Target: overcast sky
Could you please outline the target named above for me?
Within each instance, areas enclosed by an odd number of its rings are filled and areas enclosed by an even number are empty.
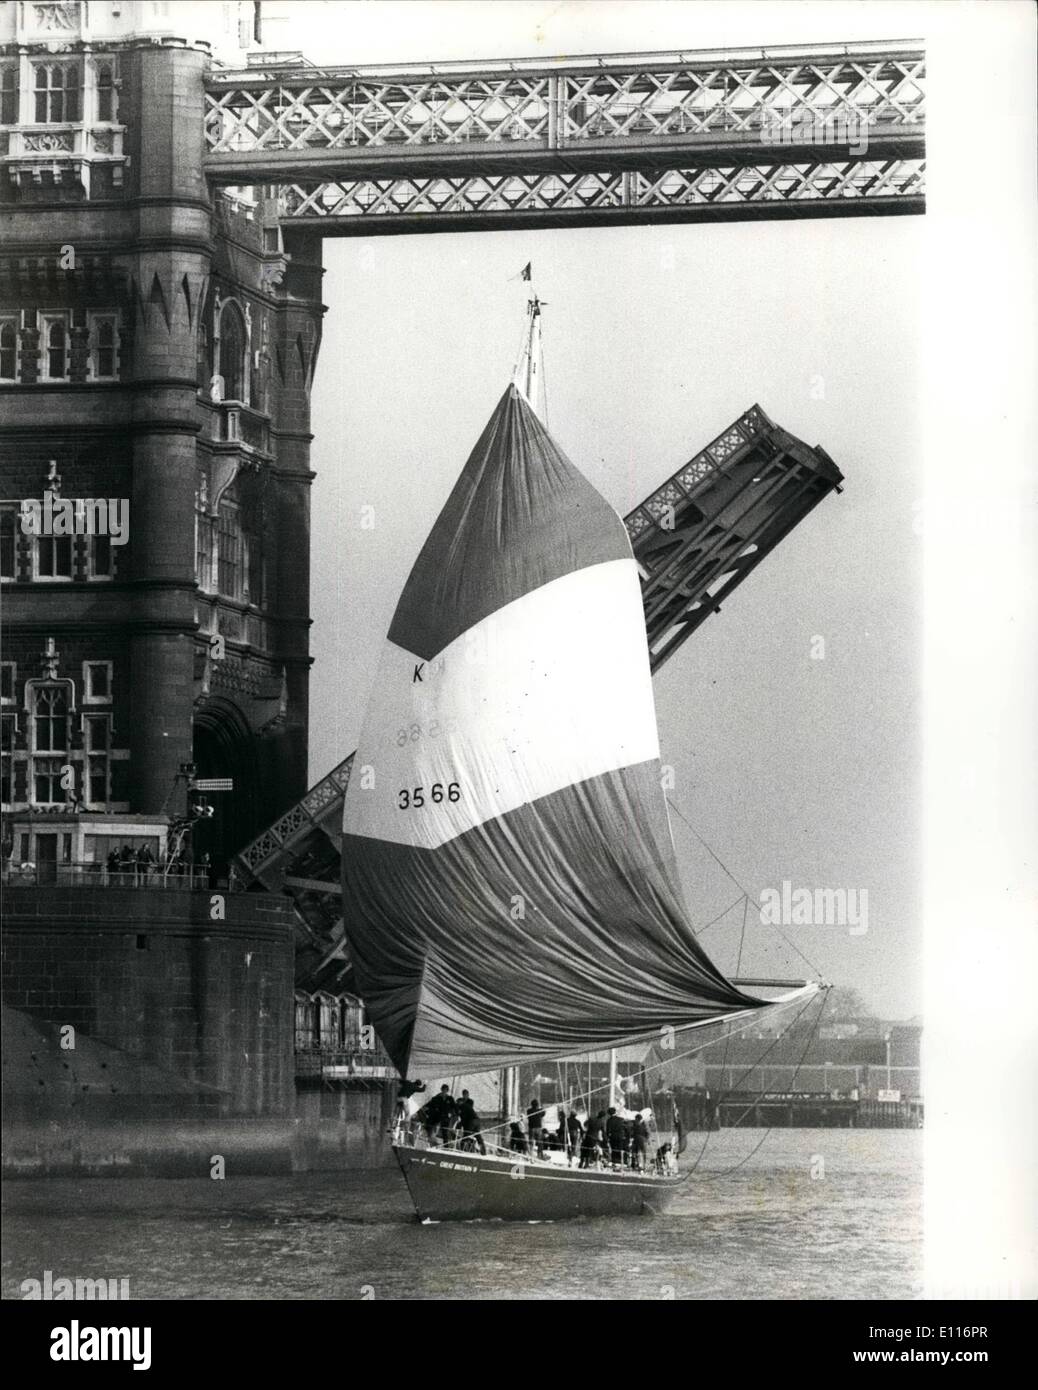
[[[510,375],[523,316],[524,286],[510,279],[529,260],[543,300],[549,428],[574,462],[622,513],[635,505],[754,402],[806,443],[823,445],[847,476],[845,493],[822,503],[654,680],[663,759],[676,769],[675,804],[750,892],[783,885],[868,890],[868,929],[786,927],[786,935],[836,984],[854,985],[884,1015],[904,1018],[920,1010],[920,542],[912,527],[920,491],[918,284],[923,218],[870,219],[733,225],[540,231],[326,240],[324,297],[329,309],[314,395],[312,781],[355,747],[381,641],[418,549]],[[372,62],[917,37],[910,6],[616,4],[291,4],[289,24],[267,23],[266,45],[297,48],[324,62]],[[696,924],[715,917],[739,892],[677,816],[671,816],[691,913]],[[803,971],[795,955],[758,924],[747,933],[742,970]],[[733,966],[742,914],[740,909],[703,939],[721,966]],[[361,529],[361,507],[374,507],[374,529]],[[825,637],[825,659],[810,657],[815,635]]]

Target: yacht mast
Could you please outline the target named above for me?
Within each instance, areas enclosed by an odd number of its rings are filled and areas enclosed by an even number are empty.
[[[543,361],[540,320],[543,304],[531,288],[527,309],[527,326],[513,379],[516,386],[534,412],[542,419],[543,387]]]

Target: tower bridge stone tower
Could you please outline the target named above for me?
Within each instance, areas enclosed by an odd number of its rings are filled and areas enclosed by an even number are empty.
[[[102,1171],[114,1161],[166,1172],[201,1172],[206,1153],[226,1152],[254,1169],[291,1162],[294,919],[290,904],[225,890],[228,854],[305,790],[309,614],[309,398],[321,333],[319,252],[302,235],[287,249],[266,201],[209,194],[202,158],[203,75],[215,52],[234,58],[251,39],[252,5],[20,4],[2,6],[0,32],[0,549],[3,590],[4,979],[8,1161],[42,1171]],[[233,778],[234,793],[216,793],[193,831],[195,868],[164,872],[169,823],[186,812],[187,767],[200,776]],[[113,869],[108,857],[127,845],[145,859]],[[35,504],[41,524],[24,528],[25,501]]]
[[[321,335],[320,241],[301,232],[286,249],[272,202],[210,195],[203,170],[202,79],[214,45],[236,52],[253,7],[221,4],[172,6],[179,33],[147,31],[172,8],[151,5],[21,4],[4,7],[2,73],[7,161],[0,193],[4,226],[0,248],[3,417],[0,464],[5,600],[4,806],[11,811],[78,806],[95,814],[183,812],[181,765],[195,763],[199,776],[233,777],[234,793],[212,798],[215,815],[195,832],[195,850],[221,862],[305,789],[309,612],[309,397]],[[126,536],[27,536],[20,525],[21,500],[118,498],[125,506]],[[53,640],[64,724],[44,748],[33,736],[41,651]]]

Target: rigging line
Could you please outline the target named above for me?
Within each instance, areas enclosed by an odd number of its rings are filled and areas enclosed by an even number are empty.
[[[542,325],[539,336],[541,382],[541,389],[543,416],[543,423],[546,429],[549,425],[547,385],[544,346]]]
[[[668,794],[666,800],[670,807],[703,846],[723,871],[740,890],[743,896],[750,897],[748,891],[729,869],[707,842],[691,824]]]
[[[732,903],[713,919],[698,929],[693,928],[693,934],[697,937],[718,923],[725,917],[742,901],[746,899],[746,894],[740,894]]]
[[[671,798],[667,795],[667,803],[676,814],[718,864],[726,875],[740,888],[747,898],[751,896],[748,892],[696,829],[691,824]],[[820,967],[799,949],[781,930],[777,924],[770,924],[788,947],[796,953],[804,963],[808,965],[815,974],[821,976],[823,973]]]
[[[746,915],[749,911],[749,894],[742,894],[742,930],[739,934],[739,953],[735,963],[735,978],[737,981],[742,969],[742,950],[743,944],[746,940]],[[728,1050],[731,1046],[732,1033],[725,1033],[724,1040],[724,1055],[721,1059],[721,1077],[728,1071]],[[699,1165],[699,1158],[703,1157],[703,1152],[706,1148],[706,1143],[699,1152],[699,1157],[696,1161],[696,1169]],[[691,1172],[696,1172],[694,1167]]]
[[[731,1168],[719,1174],[711,1174],[706,1180],[713,1180],[727,1177],[738,1171],[742,1167],[761,1149],[773,1131],[774,1126],[769,1126],[757,1145],[736,1164]],[[795,1082],[808,1051],[816,1036],[824,1009],[820,1007],[810,1035],[792,1076],[791,1080]],[[828,990],[828,986],[822,991],[821,998],[823,1006]],[[744,1114],[752,1107],[748,1107]]]
[[[695,1046],[642,1068],[643,1073],[654,1071],[690,1056],[721,1041],[715,1038],[699,1042]],[[712,1026],[727,1026],[734,1034],[759,1022],[760,1013],[755,1009],[743,1022],[736,1024],[734,1020],[726,1022],[722,1020],[700,1025],[703,1031]],[[591,1096],[609,1088],[609,1081],[587,1090],[574,1093],[553,1103],[571,1105],[574,1100],[590,1100]],[[484,1136],[506,1128],[515,1120],[524,1120],[527,1113],[520,1108],[518,1112],[480,1130]],[[777,1011],[793,1007],[799,1001],[795,999],[783,1002],[777,1001],[766,1006]],[[781,1039],[781,1035],[771,1046],[776,1046]],[[811,1002],[810,998],[804,1004],[805,1009]]]
[[[813,1002],[814,996],[810,996],[804,1003],[797,1015],[783,1033],[778,1035],[760,1057],[746,1068],[738,1078],[739,1083],[761,1066],[764,1060],[779,1043],[787,1032],[796,1025]],[[734,1084],[722,1093],[721,1101],[735,1089]],[[822,995],[827,991],[823,990]]]
[[[742,899],[744,908],[735,975],[737,979],[741,972],[741,963],[745,938],[746,927],[749,903],[749,896],[744,893]],[[722,1078],[726,1073],[732,1032],[730,1031],[726,1034],[722,1066]],[[707,1129],[707,1139],[702,1146],[691,1171],[695,1172],[705,1152],[709,1139],[710,1130]]]
[[[698,1043],[693,1047],[662,1059],[642,1068],[644,1074],[660,1069],[676,1061],[681,1060],[717,1043],[721,1039],[713,1038]],[[589,1100],[594,1095],[609,1088],[608,1081],[600,1085],[572,1094],[555,1103],[571,1105],[574,1100],[582,1101]],[[751,1026],[759,1021],[760,1014],[755,1010],[747,1019],[736,1025],[734,1020],[727,1023],[721,1021],[720,1025],[730,1029],[728,1036]],[[800,1001],[791,1000],[784,1002],[777,1002],[767,1006],[776,1010],[791,1008]],[[483,1132],[490,1133],[504,1128],[512,1122],[510,1118],[487,1127]],[[525,1118],[525,1113],[521,1109],[515,1118],[520,1119]],[[811,1001],[810,997],[801,1008],[801,1014]],[[712,1026],[717,1026],[716,1022],[712,1024],[701,1025],[704,1030]],[[771,1043],[772,1047],[776,1046],[781,1037]]]
[[[590,1076],[588,1089],[566,1094],[553,1104],[571,1107],[574,1102],[589,1101],[594,1094],[610,1089],[608,1080],[599,1086],[591,1087]],[[519,1110],[498,1122],[483,1128],[482,1133],[486,1135],[507,1128],[513,1120],[525,1121],[526,1113],[520,1105]],[[711,1045],[711,1040],[704,1043],[700,1043],[694,1048],[667,1058],[649,1067],[643,1068],[644,1073],[658,1068],[691,1055],[703,1048]],[[755,1015],[739,1026],[745,1027],[755,1020]]]
[[[783,1037],[799,1020],[810,1006],[813,996],[807,999],[791,1023],[748,1068],[739,1077],[740,1082],[760,1066],[769,1053],[776,1047]],[[715,1112],[717,1113],[719,1122],[720,1108],[728,1095],[732,1094],[735,1086],[731,1086],[722,1090],[715,1104]],[[710,1132],[708,1130],[707,1136],[693,1166],[689,1171],[690,1175],[696,1171],[709,1143]],[[727,1044],[733,1034],[729,1033],[726,1038],[726,1048],[725,1055],[727,1058]],[[730,1127],[738,1127],[738,1120],[735,1126]]]
[[[737,979],[741,971],[741,963],[744,943],[749,900],[748,895],[744,894],[743,899],[744,908],[735,975]],[[726,1074],[728,1062],[729,1051],[732,1034],[730,1030],[726,1035],[722,1064],[722,1077]]]
[[[526,318],[524,317],[518,350],[513,371],[513,381],[517,382],[524,355],[524,350],[526,346],[528,333],[528,327]]]

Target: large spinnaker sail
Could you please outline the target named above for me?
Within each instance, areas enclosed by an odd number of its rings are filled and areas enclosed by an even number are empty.
[[[661,782],[657,731],[638,574],[621,518],[569,462],[514,386],[499,402],[411,571],[397,607],[380,663],[344,806],[343,918],[360,991],[382,1041],[402,1074],[449,1075],[568,1055],[716,1019],[761,1005],[727,981],[702,951],[688,923]]]

